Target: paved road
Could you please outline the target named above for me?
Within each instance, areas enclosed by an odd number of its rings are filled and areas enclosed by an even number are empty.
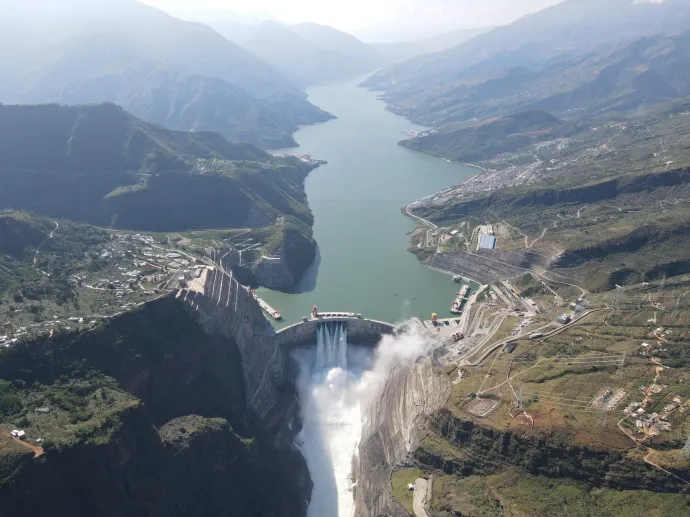
[[[424,478],[419,478],[415,481],[415,485],[413,497],[413,506],[414,512],[416,517],[429,517],[425,509],[425,506],[427,498],[427,493],[428,483]]]

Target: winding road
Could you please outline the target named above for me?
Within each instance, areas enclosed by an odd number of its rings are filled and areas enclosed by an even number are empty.
[[[59,224],[54,220],[55,228],[51,231],[49,235],[38,247],[36,251],[34,256],[33,265],[34,269],[38,271],[47,276],[51,276],[48,273],[36,268],[37,259],[39,254],[40,250],[46,242],[53,238],[54,234],[59,228]]]

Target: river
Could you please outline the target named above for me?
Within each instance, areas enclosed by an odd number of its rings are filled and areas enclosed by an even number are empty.
[[[420,225],[400,212],[401,207],[421,197],[460,183],[476,174],[477,170],[411,151],[396,144],[405,137],[401,132],[415,127],[408,121],[387,111],[375,92],[356,87],[356,83],[325,85],[308,89],[309,101],[336,115],[337,119],[322,124],[301,128],[295,137],[301,147],[281,152],[310,155],[329,162],[311,172],[305,183],[309,203],[315,219],[314,235],[319,247],[317,259],[292,295],[260,288],[259,294],[271,305],[282,312],[285,324],[295,323],[310,314],[313,304],[321,311],[358,312],[367,318],[396,323],[413,315],[428,319],[433,311],[441,317],[450,317],[449,306],[457,287],[449,276],[424,268],[414,255],[407,251],[410,239],[407,233]]]

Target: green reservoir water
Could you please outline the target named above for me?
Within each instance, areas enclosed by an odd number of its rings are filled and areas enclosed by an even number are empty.
[[[449,306],[457,287],[449,276],[424,268],[408,250],[409,238],[407,234],[419,224],[401,213],[401,207],[417,199],[463,181],[476,174],[476,170],[405,149],[396,143],[406,137],[400,132],[414,127],[410,122],[385,110],[376,93],[359,88],[353,83],[309,88],[309,101],[339,118],[320,125],[304,127],[295,136],[301,147],[284,152],[307,155],[330,162],[311,172],[306,181],[306,193],[315,218],[314,235],[319,247],[317,259],[296,290],[298,294],[287,294],[260,288],[259,295],[284,315],[283,325],[291,324],[310,314],[313,304],[322,312],[333,311],[357,312],[368,318],[391,322],[414,316],[428,318],[433,311],[441,317],[450,317]]]

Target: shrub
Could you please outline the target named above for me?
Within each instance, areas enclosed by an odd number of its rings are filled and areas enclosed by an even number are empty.
[[[13,386],[9,381],[0,380],[0,419],[16,414],[22,410],[22,403]]]

